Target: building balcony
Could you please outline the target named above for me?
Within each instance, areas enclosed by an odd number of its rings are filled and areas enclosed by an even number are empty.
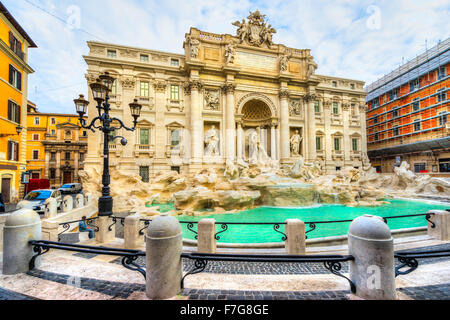
[[[142,154],[146,154],[150,156],[149,157],[153,158],[155,154],[154,147],[154,145],[148,145],[140,144],[136,144],[134,150],[134,155],[138,157]]]
[[[316,124],[324,124],[324,113],[322,112],[316,112],[315,114],[315,118]]]
[[[361,159],[362,156],[361,151],[358,150],[354,151],[356,150],[352,150],[350,153],[350,157],[353,159]]]
[[[332,115],[331,118],[331,125],[341,125],[343,124],[343,120],[341,115]]]
[[[316,157],[321,159],[325,159],[325,151],[323,150],[316,150]]]
[[[118,156],[116,157],[120,157],[122,155],[123,151],[122,146],[117,144],[114,144],[110,143],[109,146],[109,153]],[[104,144],[102,143],[101,142],[100,147],[98,150],[100,156],[103,156],[103,152]]]
[[[344,151],[342,150],[333,150],[332,152],[332,156],[333,160],[343,160],[344,158]]]
[[[170,145],[166,145],[166,157],[169,158],[176,157],[180,157],[180,158],[184,156],[184,149],[183,147],[179,145],[175,146]]]
[[[174,108],[178,109],[180,113],[181,112],[184,112],[184,100],[181,100],[167,99],[166,107],[169,112]]]

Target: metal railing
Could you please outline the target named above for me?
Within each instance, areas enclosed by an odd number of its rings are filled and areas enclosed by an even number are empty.
[[[59,225],[63,227],[63,231],[59,233],[58,234],[58,240],[59,242],[61,238],[61,234],[66,233],[70,228],[72,223],[76,223],[80,224],[78,223],[84,220],[81,219],[80,220],[76,220],[60,223]],[[93,221],[99,218],[97,217],[93,217],[95,218],[87,218],[86,221],[87,226],[88,226],[93,228],[94,232],[98,232],[99,230],[98,226],[92,224]]]
[[[181,282],[181,288],[184,288],[184,280],[186,276],[202,272],[206,268],[208,261],[220,261],[243,262],[255,262],[288,263],[323,263],[325,268],[333,274],[343,278],[349,282],[350,288],[352,293],[356,293],[356,286],[350,279],[339,272],[342,268],[341,262],[353,261],[354,257],[350,255],[267,255],[245,254],[220,254],[198,253],[182,253],[180,257],[188,259],[194,260],[194,267],[183,276]]]
[[[112,231],[112,227],[118,222],[116,221],[120,221],[121,225],[124,226],[124,223],[125,217],[121,217],[111,216],[109,217],[111,218],[113,222],[112,224],[108,226],[108,230],[111,231]]]
[[[78,252],[85,253],[108,255],[117,256],[122,256],[122,260],[121,262],[124,267],[131,270],[140,272],[146,278],[146,271],[134,261],[140,256],[146,256],[145,252],[138,250],[115,248],[92,246],[64,243],[42,240],[32,240],[28,242],[33,248],[33,252],[37,253],[31,258],[29,265],[29,269],[32,270],[35,268],[35,262],[37,257],[47,252],[51,249],[55,249]]]
[[[446,249],[442,250],[420,251],[409,252],[405,251],[394,252],[394,257],[397,258],[400,263],[401,264],[395,267],[395,278],[399,275],[405,275],[417,269],[419,265],[418,259],[436,258],[445,257],[450,257],[450,249]],[[404,271],[400,270],[406,267],[410,268]]]

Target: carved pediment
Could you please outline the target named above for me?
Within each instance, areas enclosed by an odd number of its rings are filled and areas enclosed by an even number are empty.
[[[270,24],[266,26],[265,15],[261,14],[258,9],[254,12],[250,12],[250,15],[247,17],[248,21],[247,23],[243,18],[241,23],[239,20],[231,24],[238,27],[237,32],[237,36],[239,39],[240,43],[245,43],[249,44],[253,46],[262,47],[260,46],[265,45],[270,48],[273,44],[272,37],[276,31]]]

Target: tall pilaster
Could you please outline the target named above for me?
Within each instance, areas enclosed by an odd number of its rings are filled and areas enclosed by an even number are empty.
[[[74,182],[78,181],[78,177],[79,163],[79,153],[80,152],[76,151],[74,153],[74,175],[73,180]]]
[[[240,121],[237,121],[237,159],[239,160],[243,158],[243,147],[244,145],[243,136],[242,121],[238,120]]]
[[[236,135],[235,112],[234,94],[235,86],[231,83],[227,83],[221,88],[226,95],[226,108],[225,113],[226,117],[225,128],[225,156],[227,160],[235,161],[236,155],[235,157],[236,149]]]
[[[271,159],[273,160],[277,160],[276,140],[276,129],[275,131],[276,124],[272,123],[270,127],[271,129],[270,136],[271,134]]]
[[[349,132],[349,124],[350,118],[349,120],[350,115],[349,111],[350,107],[350,103],[344,103],[342,104],[343,116],[343,132],[344,136],[343,138],[344,158],[344,163],[350,162],[350,151],[352,147],[351,144]]]
[[[289,91],[285,89],[281,89],[279,95],[281,112],[280,113],[280,131],[281,153],[281,162],[283,163],[289,160],[290,156],[289,130],[289,110],[288,103]]]
[[[305,105],[304,103],[306,109],[305,112],[306,117],[305,121],[306,131],[306,137],[304,137],[303,141],[306,141],[306,157],[307,161],[314,161],[316,158],[316,145],[315,141],[316,137],[316,129],[315,116],[314,103],[317,98],[314,92],[311,92],[304,97]]]
[[[56,180],[58,185],[62,180],[61,179],[61,169],[60,171],[61,163],[61,152],[59,149],[56,154]]]
[[[332,160],[332,157],[333,143],[331,135],[331,101],[329,100],[324,100],[323,107],[324,122],[325,132],[325,155],[327,167],[328,167],[328,163],[329,165]]]
[[[136,95],[136,79],[131,76],[124,76],[121,78],[122,90],[122,114],[121,119],[127,127],[131,127],[133,123],[133,119],[128,105],[133,101]],[[129,143],[122,147],[123,151],[123,157],[129,159],[133,158],[134,143]],[[134,138],[135,134],[134,132],[122,129],[120,135],[124,136],[127,140],[131,142],[135,140]],[[134,168],[134,164],[129,163],[127,167],[129,169]],[[124,169],[123,164],[125,163],[121,160],[121,168]],[[118,131],[114,134],[118,135]]]
[[[367,142],[366,123],[366,105],[363,103],[365,102],[360,102],[359,107],[360,122],[361,130],[361,152],[367,154]]]
[[[44,173],[44,177],[45,179],[49,179],[49,168],[50,156],[50,152],[47,150],[45,150],[45,156]]]
[[[197,164],[201,164],[202,160],[203,150],[203,130],[202,109],[200,104],[199,95],[199,90],[201,90],[202,86],[201,82],[197,80],[193,80],[189,82],[189,86],[191,98],[191,115],[190,124],[191,130],[190,134],[191,142],[191,162]]]
[[[167,162],[166,155],[165,156],[167,142],[165,122],[165,118],[167,90],[167,83],[163,80],[156,80],[153,84],[155,95],[155,147],[155,158],[157,163],[160,164]],[[163,168],[158,168],[159,170]]]

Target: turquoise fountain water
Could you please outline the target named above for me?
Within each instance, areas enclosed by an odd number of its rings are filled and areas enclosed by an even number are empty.
[[[260,207],[234,214],[218,214],[199,216],[178,216],[178,220],[196,222],[204,218],[215,218],[217,231],[221,231],[220,222],[275,222],[282,223],[287,219],[298,218],[305,222],[318,221],[351,220],[363,214],[377,215],[382,217],[424,213],[433,209],[446,209],[450,206],[444,204],[424,201],[398,200],[387,200],[391,203],[376,207],[347,207],[343,205],[318,205],[310,207],[285,208],[279,207]],[[273,225],[228,225],[228,229],[224,232],[219,234],[219,242],[230,243],[260,243],[281,242],[282,234],[275,231]],[[315,230],[307,234],[309,239],[322,237],[346,235],[350,222],[336,223],[317,224]],[[392,230],[406,228],[426,226],[427,224],[424,216],[416,217],[388,219],[388,225]],[[187,224],[182,222],[183,238],[194,240],[195,234],[187,228]],[[165,212],[171,209],[170,205],[160,209]],[[284,225],[280,225],[279,231],[284,232]],[[197,230],[197,226],[195,223],[192,229]],[[305,230],[311,229],[306,223]]]

